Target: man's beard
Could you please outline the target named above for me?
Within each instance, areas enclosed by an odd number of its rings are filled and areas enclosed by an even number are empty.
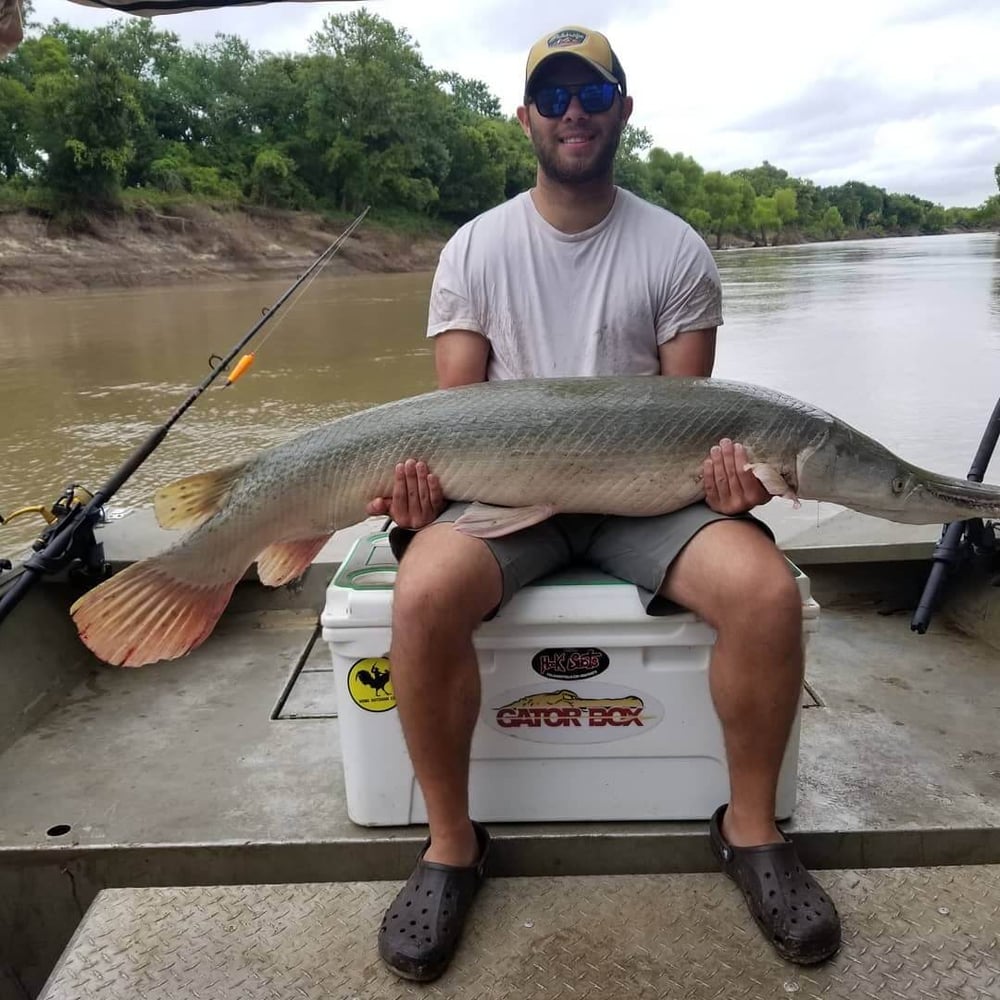
[[[611,176],[615,157],[621,136],[620,130],[615,130],[606,137],[599,151],[589,163],[582,162],[567,167],[558,161],[559,140],[554,140],[555,150],[539,141],[532,130],[532,142],[540,168],[551,181],[567,184],[583,184]]]

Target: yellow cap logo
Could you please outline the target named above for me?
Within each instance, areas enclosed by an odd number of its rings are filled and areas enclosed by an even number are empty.
[[[585,33],[574,29],[564,29],[549,37],[547,41],[548,47],[553,48],[568,46],[574,46],[583,44],[587,37]]]
[[[393,693],[389,660],[385,658],[367,658],[356,661],[351,667],[348,678],[348,687],[352,700],[363,710],[373,712],[383,712],[396,708],[396,701]]]

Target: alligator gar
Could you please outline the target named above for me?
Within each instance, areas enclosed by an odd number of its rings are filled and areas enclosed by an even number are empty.
[[[560,513],[586,512],[638,516],[665,513],[703,499],[702,466],[711,448],[726,436],[745,445],[750,467],[772,495],[832,502],[876,517],[913,524],[1000,516],[1000,488],[931,473],[902,460],[872,438],[814,406],[767,388],[716,379],[645,376],[594,377],[486,382],[427,393],[347,415],[236,464],[185,478],[158,491],[153,506],[162,527],[193,529],[163,553],[135,563],[80,598],[71,609],[82,640],[101,660],[131,666],[182,656],[208,637],[244,572],[256,560],[259,580],[274,587],[300,577],[335,530],[363,521],[369,500],[390,494],[395,464],[409,457],[423,459],[439,479],[446,499],[477,502],[454,526],[472,536],[497,537]]]

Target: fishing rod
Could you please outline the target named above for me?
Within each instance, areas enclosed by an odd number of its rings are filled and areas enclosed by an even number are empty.
[[[982,519],[974,519],[952,522],[945,527],[932,555],[932,567],[911,622],[911,630],[921,635],[926,633],[932,614],[949,575],[969,550],[995,548],[995,542],[991,538]],[[1000,399],[998,399],[971,465],[967,480],[981,483],[997,443],[1000,438]]]
[[[37,510],[50,522],[41,536],[33,545],[34,553],[22,564],[21,573],[7,593],[0,597],[0,622],[1,624],[41,576],[60,570],[79,559],[85,574],[95,578],[106,574],[102,545],[96,541],[93,528],[104,520],[104,506],[155,451],[170,430],[278,311],[303,283],[311,281],[338,251],[366,217],[371,206],[367,206],[270,307],[263,310],[261,318],[223,359],[214,354],[209,361],[218,360],[209,373],[160,427],[153,431],[96,493],[92,494],[75,484],[68,486],[49,512],[37,507],[20,509],[16,514]],[[252,365],[255,355],[252,351],[242,357],[228,377],[226,387],[235,381]]]

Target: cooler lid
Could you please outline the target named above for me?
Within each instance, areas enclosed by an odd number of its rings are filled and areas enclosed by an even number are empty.
[[[590,623],[632,623],[649,621],[636,586],[588,567],[577,566],[552,574],[528,586],[514,596],[492,621],[505,624]],[[327,588],[325,606],[320,618],[323,628],[389,627],[391,619],[392,591],[398,565],[390,547],[387,532],[379,531],[363,536],[357,540]],[[815,618],[820,607],[810,598],[809,578],[791,563],[803,602],[804,619]],[[680,611],[670,617],[675,620],[696,619],[692,613]]]

